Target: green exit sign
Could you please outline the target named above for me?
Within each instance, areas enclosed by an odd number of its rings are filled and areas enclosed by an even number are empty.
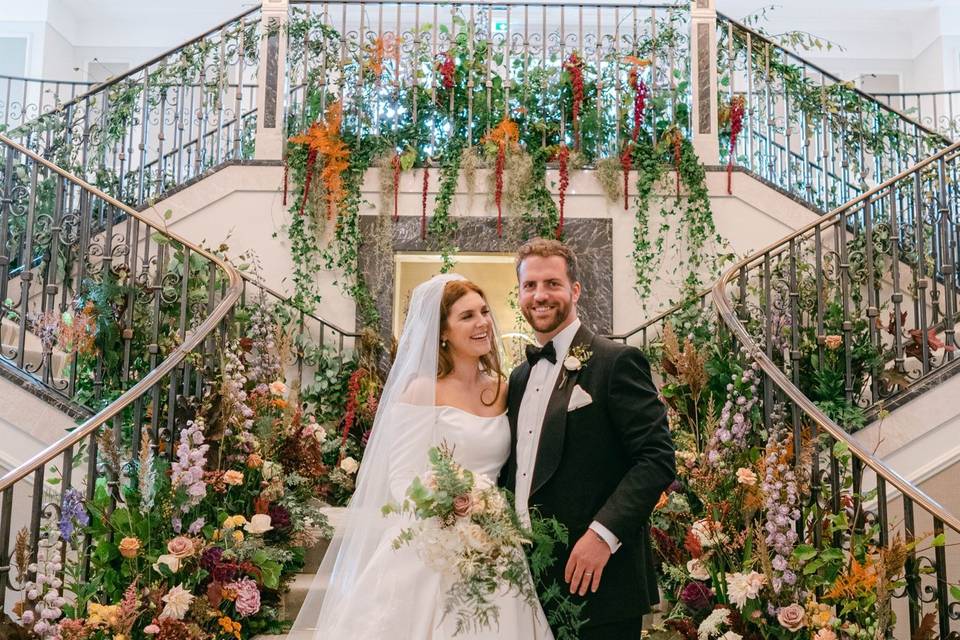
[[[493,31],[499,33],[506,33],[508,28],[508,24],[506,20],[502,21],[493,21]]]

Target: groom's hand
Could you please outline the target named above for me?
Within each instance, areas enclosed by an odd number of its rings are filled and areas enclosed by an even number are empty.
[[[581,597],[586,595],[588,589],[595,593],[599,588],[602,572],[611,555],[610,546],[592,530],[588,530],[577,542],[571,552],[565,571],[564,579],[570,586],[570,594],[578,593]]]

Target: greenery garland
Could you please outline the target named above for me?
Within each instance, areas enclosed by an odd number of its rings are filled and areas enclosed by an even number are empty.
[[[435,199],[434,213],[430,220],[428,228],[429,237],[433,239],[434,244],[438,247],[442,260],[441,272],[446,273],[454,267],[453,256],[457,249],[452,240],[458,227],[456,219],[450,216],[450,209],[456,189],[460,172],[460,167],[464,144],[461,138],[450,138],[445,150],[441,164],[439,189]]]

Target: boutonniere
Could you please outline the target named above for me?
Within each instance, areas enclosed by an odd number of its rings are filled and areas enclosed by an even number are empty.
[[[584,368],[592,355],[591,351],[583,345],[578,345],[571,348],[563,362],[563,377],[559,386],[562,390],[570,376]]]

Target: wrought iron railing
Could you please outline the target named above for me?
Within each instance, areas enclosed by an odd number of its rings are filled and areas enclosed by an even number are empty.
[[[113,377],[126,389],[99,413],[69,434],[0,479],[0,610],[9,590],[23,587],[10,579],[12,538],[25,526],[33,543],[31,561],[36,561],[42,521],[56,518],[66,492],[80,488],[80,478],[105,477],[112,497],[117,495],[130,461],[135,460],[145,437],[154,449],[171,453],[185,399],[201,395],[207,373],[203,364],[210,361],[231,326],[231,312],[243,289],[239,273],[220,257],[166,231],[107,194],[85,183],[6,137],[0,136],[8,188],[2,209],[2,229],[6,239],[14,214],[25,213],[27,243],[42,243],[47,258],[38,268],[24,272],[14,284],[3,279],[2,316],[18,323],[21,349],[28,324],[38,323],[50,334],[69,337],[73,366],[66,388],[89,387],[93,395],[105,389]],[[109,219],[123,218],[123,222],[96,236],[89,235],[90,212],[102,210]],[[50,381],[49,349],[33,372]],[[3,357],[24,367],[23,351],[5,352]],[[90,500],[97,484],[91,481],[83,489]],[[51,188],[55,199],[44,202],[42,191]],[[89,369],[75,366],[88,355]],[[91,549],[89,536],[83,549]]]
[[[8,130],[8,136],[77,176],[83,177],[113,197],[135,207],[224,161],[252,157],[257,93],[256,79],[261,33],[260,10],[257,6],[187,42],[45,113]]]
[[[821,528],[814,525],[827,515],[840,513],[844,502],[855,505],[862,520],[855,530],[884,546],[899,535],[909,541],[929,533],[954,541],[960,533],[960,520],[875,457],[847,434],[834,402],[818,398],[809,386],[811,379],[839,380],[842,401],[874,401],[904,382],[912,369],[920,376],[953,359],[957,306],[958,196],[956,179],[960,160],[960,142],[928,158],[809,225],[734,265],[715,286],[712,295],[724,325],[763,371],[763,417],[768,428],[779,416],[791,426],[795,447],[806,441],[816,446],[812,461],[812,494],[806,498],[812,510],[806,529],[815,544],[821,543]],[[941,543],[922,554],[911,552],[907,562],[906,587],[897,594],[905,611],[896,637],[914,636],[926,604],[934,605],[940,638],[957,638],[960,614],[948,588],[959,576],[948,576],[948,560],[957,554]],[[895,491],[902,497],[902,515],[887,512]],[[892,353],[892,364],[873,358],[878,353]],[[843,462],[842,450],[850,451],[849,462]]]
[[[934,130],[862,92],[832,74],[794,54],[759,33],[727,17],[718,14],[718,69],[722,103],[721,158],[730,160],[731,103],[742,99],[743,113],[742,128],[733,151],[733,162],[822,209],[830,210],[903,171],[949,143]]]
[[[80,81],[64,81],[0,75],[0,130],[7,131],[19,127],[59,108],[66,103],[89,91],[95,83]]]
[[[873,97],[882,103],[887,105],[912,118],[926,127],[952,140],[960,140],[960,90],[952,91],[915,92],[905,93],[873,93]]]
[[[623,125],[632,109],[631,70],[639,69],[649,88],[648,109],[663,121],[648,125],[655,137],[673,122],[689,128],[689,96],[688,7],[668,4],[584,4],[572,5],[529,2],[518,4],[411,2],[312,2],[292,1],[287,62],[289,125],[293,131],[303,129],[334,99],[342,103],[345,121],[359,134],[375,131],[406,140],[412,130],[432,150],[456,128],[467,144],[475,144],[506,116],[518,122],[522,140],[528,130],[551,141],[557,132],[576,143],[580,137],[563,126],[572,119],[560,112],[561,77],[573,54],[583,63],[583,86],[590,109],[581,116],[590,122],[591,134],[582,141],[589,158],[619,154],[632,133]],[[446,80],[437,71],[449,57],[458,59],[458,68],[468,70]]]
[[[173,286],[190,252],[181,244],[167,242],[162,223],[144,227],[138,219],[128,219],[126,209],[113,206],[107,200],[94,198],[64,176],[63,170],[35,161],[17,145],[0,134],[3,154],[0,158],[0,317],[13,341],[0,342],[0,361],[29,374],[65,398],[92,407],[101,406],[156,366],[158,354],[151,353],[155,341],[173,340],[174,333],[162,323],[181,315],[169,306],[185,294]],[[299,371],[311,365],[308,345],[316,345],[342,360],[350,357],[360,336],[288,304],[284,296],[246,274],[242,274],[244,300],[263,301],[272,308],[283,308],[296,343],[291,354]],[[157,325],[153,336],[139,335],[133,330],[147,319]],[[198,304],[205,293],[189,290],[190,304]],[[100,330],[116,322],[118,329],[105,332]]]

